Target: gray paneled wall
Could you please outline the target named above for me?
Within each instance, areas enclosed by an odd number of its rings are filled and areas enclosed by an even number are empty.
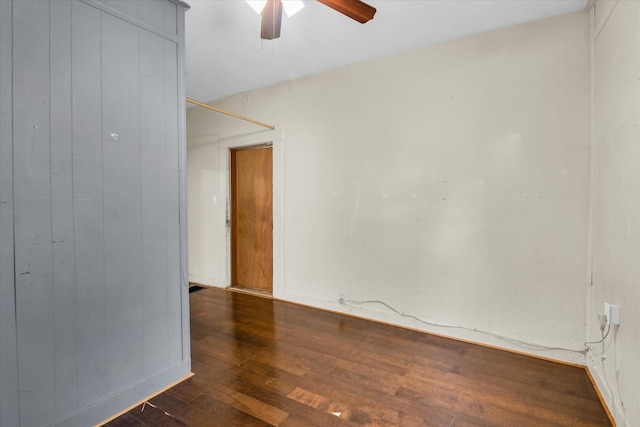
[[[13,252],[13,196],[12,107],[11,97],[12,89],[12,70],[11,63],[12,49],[11,18],[12,2],[0,1],[0,426],[17,426],[19,418],[15,310],[14,257]]]
[[[101,2],[96,0],[4,0],[0,2],[2,111],[0,175],[1,324],[2,351],[0,361],[2,385],[0,425],[17,425],[18,408],[20,426],[87,425],[103,419],[189,373],[187,285],[183,268],[185,264],[184,203],[184,111],[182,75],[183,35],[183,8],[167,0],[134,0]],[[16,377],[16,352],[19,361]]]

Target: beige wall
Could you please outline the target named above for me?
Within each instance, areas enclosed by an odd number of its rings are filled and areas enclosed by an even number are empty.
[[[377,304],[341,306],[336,300],[344,292],[349,300],[381,300],[398,310],[434,322],[481,330],[543,346],[581,349],[585,338],[589,185],[589,38],[587,14],[576,13],[494,32],[352,66],[221,100],[215,105],[277,125],[285,137],[275,142],[282,160],[276,191],[281,192],[281,255],[275,254],[279,271],[274,290],[275,297],[566,360],[585,363],[583,355],[566,351],[548,351],[509,342],[471,331],[430,326],[396,314]],[[226,191],[225,172],[219,166],[227,153],[216,142],[228,136],[260,140],[259,128],[195,107],[188,111],[190,264],[191,279],[220,286],[228,285],[223,199],[213,206],[212,197]]]
[[[640,306],[640,190],[640,1],[599,1],[594,11],[593,62],[594,77],[593,170],[593,286],[588,288],[588,303],[589,339],[596,342],[601,337],[596,314],[602,312],[604,302],[619,304],[621,308],[621,325],[611,330],[605,348],[606,361],[601,360],[602,348],[597,344],[587,360],[610,407],[614,409],[619,425],[640,426]]]
[[[224,284],[224,269],[220,272],[220,243],[225,237],[220,231],[219,223],[225,219],[224,210],[219,209],[225,206],[224,201],[218,201],[218,204],[214,205],[214,196],[219,199],[218,189],[220,182],[218,167],[218,149],[217,144],[207,144],[195,146],[192,140],[188,150],[188,160],[187,173],[188,191],[189,259],[189,275],[190,281],[209,284]],[[188,126],[192,120],[188,118]]]

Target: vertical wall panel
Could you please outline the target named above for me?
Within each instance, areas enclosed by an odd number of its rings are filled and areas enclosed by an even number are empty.
[[[173,298],[180,300],[181,309],[178,314],[181,319],[181,330],[177,326],[177,321],[172,324],[175,329],[174,336],[183,335],[181,353],[176,354],[177,360],[187,361],[190,370],[190,327],[188,281],[187,216],[187,161],[186,138],[186,108],[181,107],[186,96],[186,91],[184,79],[185,71],[184,61],[185,53],[185,16],[183,8],[176,21],[179,40],[177,46],[167,46],[168,51],[166,55],[167,82],[171,79],[177,82],[175,90],[176,102],[167,101],[167,120],[173,124],[167,128],[168,136],[179,143],[172,145],[176,148],[171,152],[177,156],[178,172],[174,186],[168,188],[168,194],[173,194],[172,202],[176,203],[177,218],[172,214],[173,219],[178,221],[178,226],[173,235],[175,240],[171,240],[176,257],[180,260],[177,266],[176,277],[179,283],[179,288]],[[169,52],[173,52],[171,58],[177,57],[178,61],[169,60]],[[168,120],[176,116],[178,117],[178,121]]]
[[[165,206],[167,202],[165,165],[166,161],[165,126],[164,108],[166,95],[165,82],[164,39],[146,31],[140,31],[140,81],[141,171],[142,247],[144,335],[144,353],[145,371],[147,375],[157,372],[169,363],[167,347],[169,343],[167,314],[169,310],[167,298],[167,274],[169,266],[167,262],[168,251],[166,235],[168,226]]]
[[[160,7],[157,7],[157,2],[153,1],[145,0],[138,0],[138,6],[139,16],[142,20],[159,28],[160,29],[164,29],[164,9]]]
[[[77,393],[79,407],[85,407],[103,397],[107,375],[104,287],[104,233],[102,175],[102,143],[101,32],[101,12],[81,2],[74,2],[72,13],[72,41],[73,133],[72,137],[73,151],[73,166],[76,284],[76,325]]]
[[[138,382],[143,376],[143,345],[144,341],[142,283],[141,206],[140,136],[139,85],[139,29],[131,24],[107,14],[102,14],[102,24],[103,142],[104,213],[105,243],[105,296],[107,339],[107,361],[109,369],[109,391],[124,384]]]
[[[133,16],[138,17],[139,15],[139,0],[109,0],[108,3],[110,5],[118,8],[126,12],[127,12]]]
[[[184,78],[185,72],[184,62],[185,52],[185,10],[181,10],[176,22],[179,39],[177,46],[166,43],[166,57],[167,82],[176,81],[178,86],[167,89],[176,96],[176,103],[168,97],[166,114],[167,121],[170,125],[166,127],[169,147],[174,147],[170,154],[177,157],[177,174],[173,174],[175,180],[172,185],[167,188],[168,194],[173,196],[169,201],[175,204],[176,208],[169,210],[173,213],[168,217],[179,224],[171,235],[170,248],[174,251],[173,255],[179,262],[173,264],[176,269],[174,275],[169,276],[171,280],[177,280],[179,288],[169,287],[175,293],[170,295],[171,301],[180,300],[181,309],[176,314],[181,319],[181,328],[177,328],[178,318],[171,324],[174,329],[172,336],[178,336],[182,334],[182,344],[180,349],[176,341],[176,352],[175,356],[177,361],[187,361],[190,369],[190,329],[188,279],[187,233],[187,178],[186,123],[186,108],[181,108],[186,95]],[[177,122],[169,119],[178,116]],[[174,57],[178,57],[178,61],[173,61]],[[167,169],[171,170],[169,162]],[[176,145],[173,141],[179,141]]]
[[[180,117],[181,113],[178,107],[185,95],[181,86],[177,86],[172,83],[180,80],[181,73],[174,58],[181,55],[175,43],[165,41],[164,45],[165,53],[165,89],[164,136],[163,143],[166,148],[166,162],[165,160],[167,202],[165,207],[168,226],[166,237],[168,250],[167,257],[167,264],[169,268],[167,274],[167,295],[170,347],[168,351],[170,360],[177,364],[188,353],[189,343],[189,328],[188,307],[188,281],[186,277],[186,270],[182,275],[181,264],[186,267],[186,216],[183,209],[186,205],[186,201],[180,199],[185,192],[181,190],[181,173],[180,169],[183,159],[181,153],[186,157],[186,150],[181,149],[181,145],[176,143],[180,138],[179,122],[170,118]],[[186,337],[180,344],[177,338],[186,333]],[[180,229],[184,225],[185,230]]]
[[[14,171],[16,299],[21,417],[21,423],[31,426],[46,425],[48,421],[55,418],[55,358],[52,268],[51,190],[50,171],[50,124],[49,107],[50,103],[49,36],[49,3],[38,1],[14,1],[13,22],[13,51],[21,53],[14,56],[13,102],[14,134]]]
[[[139,11],[139,15],[142,20],[149,23],[160,29],[165,29],[165,11],[167,6],[171,6],[172,4],[168,2],[164,2],[161,4],[153,0],[139,0],[138,7]]]
[[[71,0],[57,0],[56,7],[51,8],[50,19],[51,24],[50,39],[51,87],[51,209],[53,264],[54,319],[56,408],[57,419],[67,418],[77,410],[76,375],[76,336],[75,277],[73,205],[72,156],[71,65]]]
[[[14,426],[19,424],[16,327],[15,318],[15,295],[13,225],[13,177],[12,94],[12,2],[0,1],[0,426]]]
[[[176,13],[178,6],[170,2],[165,2],[164,7],[164,24],[163,28],[167,31],[173,34],[177,33],[177,17],[181,15]]]

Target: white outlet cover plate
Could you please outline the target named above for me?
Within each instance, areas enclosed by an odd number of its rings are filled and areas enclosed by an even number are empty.
[[[612,325],[619,325],[620,323],[620,306],[612,304],[606,303],[604,308],[608,323]]]

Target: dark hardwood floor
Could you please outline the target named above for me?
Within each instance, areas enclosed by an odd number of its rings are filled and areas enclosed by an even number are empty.
[[[191,294],[191,326],[192,360],[194,376],[107,424],[108,427],[141,426],[388,426],[611,426],[610,422],[584,369],[551,362],[283,302],[215,288],[208,288]]]

